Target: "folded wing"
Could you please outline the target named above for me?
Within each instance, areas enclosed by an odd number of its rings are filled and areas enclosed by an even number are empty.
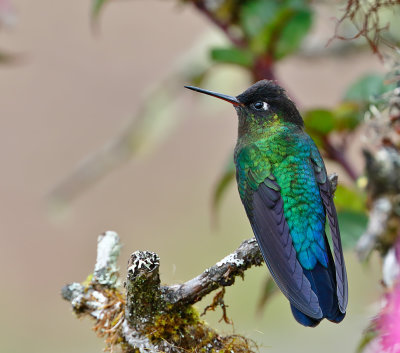
[[[319,189],[330,227],[330,231],[334,250],[334,256],[336,272],[337,293],[339,308],[342,313],[345,313],[348,301],[348,287],[347,274],[344,260],[339,227],[336,210],[333,200],[333,196],[330,183],[328,179],[324,164],[318,150],[312,142],[311,159],[313,164],[315,177],[318,183]]]
[[[296,252],[293,246],[288,224],[284,216],[283,201],[280,192],[280,188],[272,174],[268,172],[268,168],[262,168],[263,173],[256,169],[246,168],[246,162],[237,160],[237,175],[240,195],[252,227],[265,261],[275,281],[281,290],[293,305],[299,310],[310,317],[316,319],[321,319],[323,315],[316,295],[313,291],[309,281],[304,274],[303,269],[296,257]],[[266,173],[270,175],[261,181]]]

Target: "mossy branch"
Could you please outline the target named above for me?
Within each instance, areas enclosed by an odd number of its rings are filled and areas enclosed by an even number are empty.
[[[120,241],[116,232],[108,231],[98,237],[97,256],[94,273],[82,283],[73,283],[65,286],[62,290],[62,297],[71,303],[73,311],[79,316],[89,316],[97,320],[94,329],[98,335],[106,338],[107,348],[112,351],[118,344],[124,352],[228,352],[247,353],[256,351],[256,345],[250,339],[237,335],[220,336],[213,328],[206,325],[193,305],[211,292],[219,288],[232,285],[237,275],[243,277],[245,271],[252,266],[259,266],[264,262],[255,238],[246,240],[233,252],[198,276],[182,284],[170,285],[161,285],[159,274],[160,259],[157,254],[147,251],[137,251],[131,254],[127,268],[127,276],[124,283],[125,291],[119,285],[117,264],[120,248]],[[330,175],[332,190],[336,189],[337,175]],[[220,291],[211,306],[224,302]],[[225,310],[224,319],[228,321]]]
[[[94,274],[89,276],[83,283],[73,283],[65,286],[62,290],[62,296],[71,303],[74,312],[79,316],[89,316],[97,320],[94,328],[98,335],[106,338],[107,348],[112,351],[119,344],[123,352],[217,352],[230,351],[247,353],[255,351],[255,344],[247,338],[237,335],[221,336],[201,320],[199,314],[192,304],[219,287],[233,284],[235,275],[243,275],[245,269],[263,262],[255,239],[246,240],[233,254],[228,256],[196,278],[181,285],[161,286],[159,275],[159,258],[157,254],[147,251],[136,251],[130,256],[127,269],[127,277],[124,283],[125,291],[118,286],[117,266],[120,244],[118,234],[110,231],[99,236],[97,261]]]
[[[356,252],[361,260],[365,260],[374,248],[378,249],[382,257],[386,256],[389,251],[395,246],[398,240],[400,229],[400,137],[400,81],[398,75],[400,64],[397,64],[393,69],[395,81],[398,87],[382,96],[386,102],[379,110],[376,106],[372,106],[366,115],[367,119],[367,132],[370,136],[374,136],[371,144],[363,152],[366,163],[365,174],[367,182],[366,189],[368,195],[369,215],[367,229],[357,242]]]
[[[254,265],[258,266],[262,264],[263,259],[258,247],[256,240],[253,238],[243,242],[236,251],[230,254],[213,266],[206,270],[198,276],[182,284],[162,287],[163,292],[167,301],[172,304],[180,303],[183,304],[193,304],[200,300],[206,295],[220,287],[231,286],[234,282],[237,275],[243,276],[245,270]]]

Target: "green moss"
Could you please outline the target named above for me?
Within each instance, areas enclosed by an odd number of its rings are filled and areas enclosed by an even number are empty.
[[[169,342],[177,342],[190,333],[192,334],[193,328],[199,325],[204,325],[200,320],[198,312],[193,307],[189,306],[181,310],[173,310],[156,316],[154,320],[154,324],[147,327],[147,337],[153,342],[161,339],[166,340]]]
[[[257,349],[257,345],[251,340],[239,335],[232,335],[222,338],[222,340],[224,345],[223,349],[219,350],[219,353],[229,353],[233,352],[238,353],[246,353],[253,352],[259,349]]]
[[[149,279],[146,275],[136,277],[134,281],[128,281],[127,284],[126,289],[128,293],[127,312],[129,316],[130,324],[135,325],[142,326],[143,323],[149,323],[154,322],[153,318],[155,313],[165,312],[165,303],[162,299],[159,289],[159,280],[158,276]]]
[[[183,349],[188,352],[211,352],[211,350],[204,348],[211,343],[210,347],[215,346],[213,341],[217,341],[218,337],[216,333],[211,329],[201,320],[198,311],[192,306],[187,306],[178,308],[174,307],[170,307],[171,310],[155,317],[154,324],[147,327],[146,330],[146,336],[154,343],[161,341],[167,341],[169,345],[172,345]]]
[[[93,278],[93,274],[89,274],[86,279],[82,282],[82,285],[85,287],[89,287],[89,286],[91,283]]]
[[[170,311],[159,315],[155,318],[154,323],[146,328],[146,336],[154,343],[165,341],[170,345],[180,348],[186,352],[199,353],[232,353],[230,352],[247,353],[254,352],[250,346],[255,346],[252,342],[241,336],[235,335],[224,337],[219,336],[215,331],[207,326],[200,318],[198,311],[192,306],[189,306],[180,308],[172,307]]]

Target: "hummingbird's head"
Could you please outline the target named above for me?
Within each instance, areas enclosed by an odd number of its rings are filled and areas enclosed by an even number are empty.
[[[255,118],[261,122],[270,120],[276,116],[281,120],[295,124],[301,127],[304,125],[303,120],[294,103],[287,95],[285,90],[273,81],[267,80],[261,80],[254,84],[242,93],[236,97],[226,95],[214,92],[191,86],[185,86],[186,88],[216,97],[231,103],[236,109],[239,119],[239,124],[244,123],[250,117]]]
[[[303,126],[303,120],[294,103],[287,95],[285,90],[273,81],[267,80],[261,80],[254,84],[235,98],[243,104],[236,106],[240,118],[240,114],[253,115],[261,119],[268,119],[276,115],[282,120],[293,123],[300,126]]]

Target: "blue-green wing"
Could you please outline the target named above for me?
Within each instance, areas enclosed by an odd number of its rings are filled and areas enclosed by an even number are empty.
[[[311,148],[311,159],[313,163],[314,173],[318,183],[319,189],[330,227],[330,231],[334,250],[334,254],[336,273],[337,293],[339,308],[342,313],[345,313],[348,301],[348,285],[346,269],[344,260],[339,227],[336,210],[333,199],[333,196],[330,183],[328,179],[324,163],[317,148],[310,138]]]
[[[319,319],[323,316],[318,299],[305,275],[302,267],[297,259],[296,252],[293,246],[288,224],[284,216],[283,202],[279,187],[271,171],[269,162],[263,154],[259,151],[254,144],[239,151],[236,157],[237,178],[239,193],[265,261],[275,281],[281,290],[293,305],[303,313],[315,319]]]

